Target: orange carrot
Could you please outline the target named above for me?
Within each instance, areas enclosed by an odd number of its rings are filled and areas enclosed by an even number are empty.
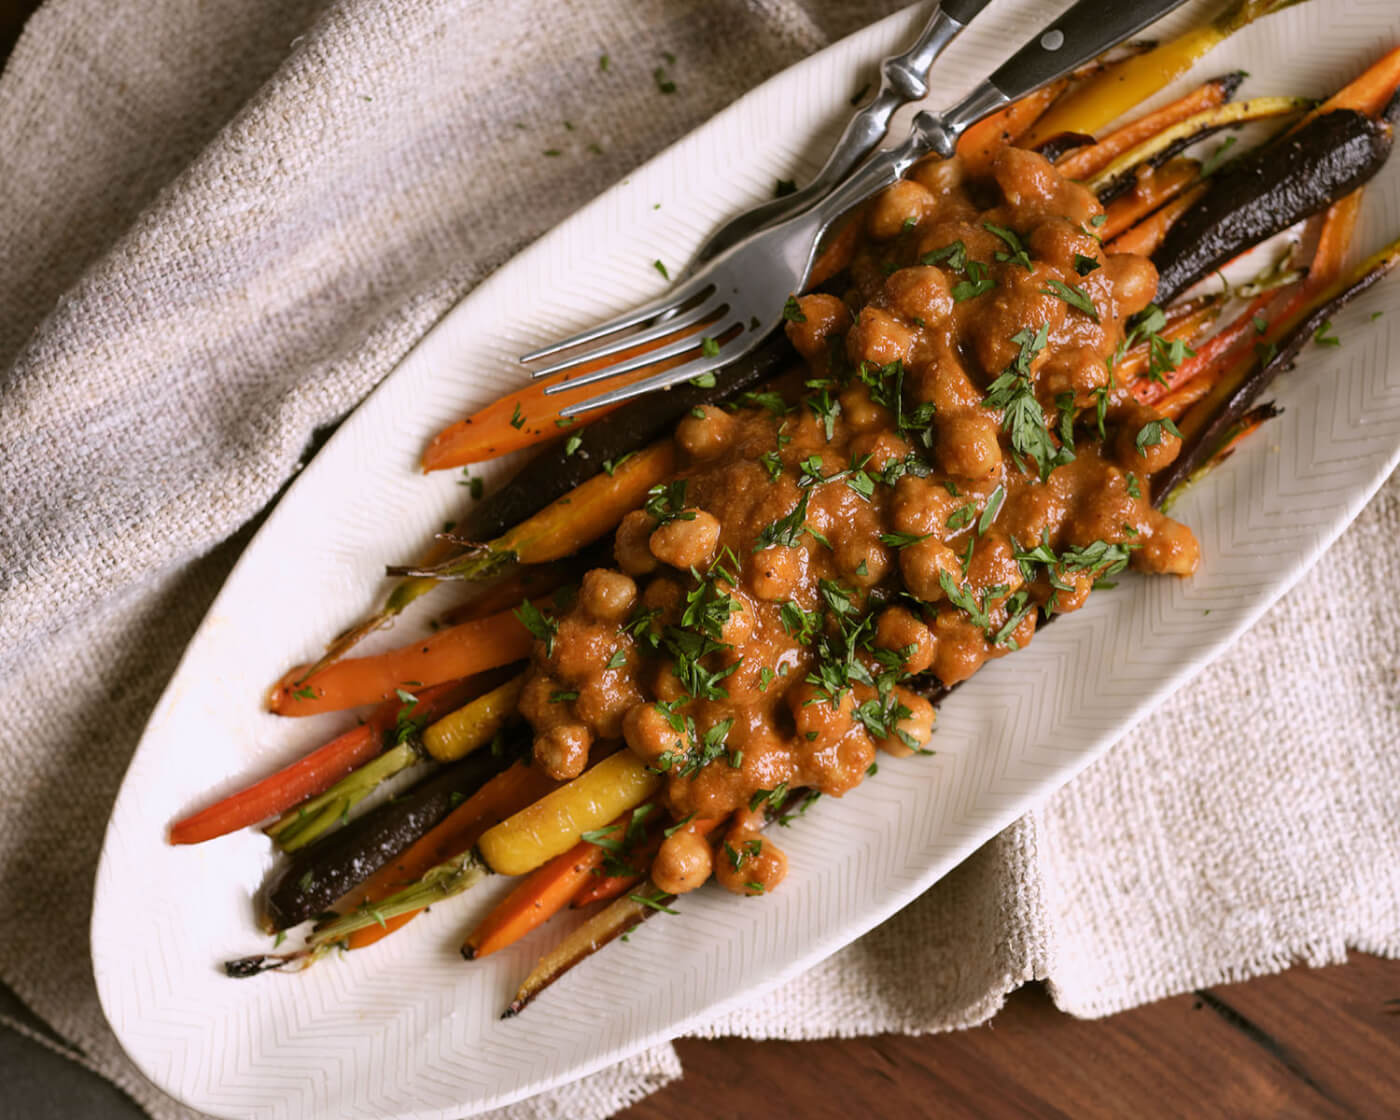
[[[529,655],[532,636],[513,611],[507,610],[446,629],[409,645],[372,656],[338,661],[299,685],[301,668],[294,668],[274,686],[268,698],[268,708],[276,714],[291,716],[312,715],[380,701],[394,696],[397,689],[427,687],[512,663]]]
[[[1142,403],[1154,403],[1196,378],[1204,371],[1218,365],[1230,354],[1258,335],[1254,319],[1263,312],[1278,293],[1267,292],[1254,299],[1239,316],[1197,349],[1195,355],[1184,360],[1173,370],[1162,372],[1163,381],[1141,379],[1132,386],[1133,395]]]
[[[1175,421],[1181,417],[1189,406],[1206,395],[1211,390],[1211,378],[1204,376],[1198,376],[1156,400],[1153,406],[1159,414]]]
[[[463,956],[469,960],[478,959],[513,944],[565,907],[581,885],[602,862],[605,849],[586,840],[534,870],[506,896],[471,933],[462,947]],[[614,826],[622,825],[622,818]]]
[[[1224,103],[1239,83],[1235,74],[1207,81],[1184,96],[1157,110],[1135,119],[1108,133],[1096,143],[1072,150],[1057,161],[1056,168],[1068,179],[1084,179],[1098,172],[1119,156],[1156,134],[1197,113]]]
[[[454,468],[490,459],[554,438],[570,425],[560,419],[561,408],[585,399],[599,392],[596,384],[555,395],[545,395],[548,387],[577,378],[612,363],[646,353],[693,334],[695,349],[608,381],[607,388],[617,388],[680,365],[694,358],[702,343],[703,325],[681,328],[655,341],[624,349],[617,354],[582,364],[563,374],[533,382],[487,406],[465,419],[455,422],[436,434],[423,453],[421,465],[424,472]],[[589,420],[598,419],[614,407],[591,410]]]
[[[1003,148],[1016,142],[1068,87],[1069,78],[1063,78],[1013,102],[968,128],[957,144],[956,152],[968,167],[971,174],[982,174]]]
[[[1200,198],[1205,188],[1201,186],[1192,189],[1174,199],[1106,244],[1105,248],[1112,253],[1133,253],[1148,256],[1157,248],[1175,220]]]
[[[1315,108],[1299,121],[1290,131],[1296,131],[1318,116],[1335,110],[1350,109],[1373,117],[1377,116],[1385,109],[1400,87],[1400,47],[1395,47],[1385,54],[1357,78]]]
[[[1159,168],[1145,168],[1137,174],[1133,188],[1109,203],[1105,210],[1105,222],[1097,233],[1104,241],[1109,241],[1178,196],[1198,179],[1200,168],[1199,162],[1193,159],[1172,159]]]
[[[443,862],[471,849],[484,831],[529,805],[558,785],[540,771],[518,761],[489,782],[455,809],[441,822],[337,905],[340,912],[381,901]],[[348,937],[348,949],[366,948],[413,919],[420,911],[410,911],[356,931]]]
[[[1220,310],[1220,301],[1212,300],[1207,302],[1190,301],[1199,304],[1182,313],[1182,306],[1175,306],[1167,312],[1167,325],[1157,334],[1168,343],[1180,339],[1189,347],[1195,347],[1218,318]],[[1152,352],[1150,341],[1137,343],[1113,368],[1119,383],[1131,385],[1150,367]]]

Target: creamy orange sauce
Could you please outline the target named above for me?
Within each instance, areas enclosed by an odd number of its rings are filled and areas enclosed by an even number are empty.
[[[1129,318],[1150,302],[1157,277],[1146,258],[1106,254],[1093,232],[1102,210],[1090,191],[1064,180],[1039,155],[1009,148],[994,161],[988,178],[968,180],[958,160],[925,163],[866,207],[863,238],[838,291],[810,294],[789,304],[788,335],[807,366],[730,410],[698,409],[674,433],[682,470],[619,526],[614,569],[589,572],[549,647],[537,642],[521,709],[536,730],[535,760],[556,778],[579,774],[596,742],[618,739],[668,777],[664,799],[674,818],[734,816],[713,870],[728,888],[750,894],[772,889],[786,868],[781,852],[757,834],[761,803],[800,787],[840,796],[859,784],[881,750],[900,755],[926,747],[935,715],[920,686],[954,684],[1032,640],[1039,616],[1078,609],[1096,580],[1123,566],[1183,575],[1195,570],[1198,548],[1189,530],[1151,508],[1149,476],[1176,457],[1180,441],[1153,411],[1133,402],[1111,372]],[[710,874],[698,840],[683,830],[663,844],[653,878],[690,887]]]

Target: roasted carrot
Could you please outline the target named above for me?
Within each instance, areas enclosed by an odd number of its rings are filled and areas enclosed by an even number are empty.
[[[1161,243],[1174,222],[1205,194],[1205,186],[1198,186],[1175,198],[1106,244],[1105,248],[1112,253],[1132,253],[1150,256]]]
[[[517,605],[524,600],[537,598],[548,595],[577,580],[579,572],[577,562],[571,563],[561,561],[522,567],[512,570],[496,581],[486,585],[471,600],[443,612],[438,618],[439,625],[448,626],[498,612]]]
[[[344,914],[357,908],[371,907],[418,880],[434,867],[469,851],[485,831],[542,797],[558,786],[541,771],[518,761],[490,781],[392,862],[383,868],[337,905],[337,910]],[[350,932],[346,945],[351,950],[367,947],[413,919],[421,911],[411,910]]]
[[[1183,451],[1176,461],[1153,479],[1154,494],[1168,495],[1213,455],[1229,432],[1253,406],[1260,393],[1291,363],[1326,319],[1359,294],[1382,279],[1400,263],[1400,241],[1395,241],[1369,256],[1352,270],[1310,295],[1284,317],[1270,324],[1263,337],[1266,350],[1258,354],[1252,351],[1237,356],[1214,381],[1208,394],[1186,411],[1178,425],[1183,435]]]
[[[1320,104],[1295,126],[1294,131],[1309,123],[1313,118],[1338,109],[1350,109],[1374,117],[1381,115],[1395,96],[1400,85],[1400,46],[1390,50],[1353,81]]]
[[[1295,0],[1240,0],[1209,24],[1193,27],[1184,33],[1145,52],[1108,65],[1073,88],[1036,123],[1022,142],[1031,148],[1062,132],[1096,134],[1105,126],[1137,106],[1185,72],[1204,55],[1235,32],[1264,15],[1287,5]]]
[[[559,436],[573,424],[559,416],[562,408],[597,394],[597,385],[589,385],[571,392],[546,395],[546,390],[621,360],[644,354],[693,334],[696,352],[701,347],[704,325],[681,328],[652,342],[627,348],[612,356],[584,363],[566,373],[535,381],[492,403],[467,418],[448,426],[436,435],[422,454],[422,469],[426,472],[454,468],[491,459]],[[689,351],[609,381],[608,388],[617,388],[680,365],[696,356]],[[603,416],[617,405],[590,411],[589,420]]]
[[[306,798],[320,793],[342,777],[377,755],[382,749],[382,730],[372,720],[348,730],[312,753],[269,776],[172,825],[168,841],[173,844],[195,844],[219,837],[281,814]]]
[[[1072,150],[1056,161],[1057,170],[1068,179],[1084,179],[1096,173],[1121,154],[1195,114],[1222,104],[1230,99],[1243,77],[1243,72],[1236,72],[1205,82],[1184,96],[1155,111],[1135,119],[1108,133],[1096,143]]]
[[[1016,142],[1068,88],[1070,79],[1066,76],[1013,102],[968,128],[958,142],[956,151],[968,168],[970,174],[983,174],[1001,149]]]
[[[1159,414],[1175,421],[1179,419],[1189,407],[1210,392],[1211,382],[1208,377],[1197,377],[1155,400],[1153,406]]]
[[[1137,173],[1133,187],[1126,193],[1112,200],[1105,209],[1105,221],[1097,233],[1103,240],[1108,241],[1129,229],[1133,225],[1182,193],[1199,177],[1200,163],[1193,159],[1180,158],[1169,161],[1157,169],[1148,165]]]
[[[1083,180],[1084,185],[1104,199],[1116,193],[1121,182],[1137,168],[1154,160],[1161,160],[1184,145],[1217,130],[1259,120],[1298,115],[1304,112],[1310,103],[1307,99],[1296,97],[1258,97],[1241,101],[1229,102],[1193,115],[1151,136],[1141,143],[1123,152],[1094,173]]]
[[[378,655],[338,661],[298,686],[301,669],[293,669],[270,691],[268,709],[280,715],[303,716],[353,707],[386,699],[402,688],[423,688],[510,664],[527,656],[533,639],[514,611],[505,611],[455,626],[405,646]]]
[[[1195,354],[1164,374],[1162,382],[1141,380],[1132,386],[1135,397],[1145,403],[1160,403],[1174,419],[1207,390],[1198,387],[1185,389],[1198,379],[1205,378],[1207,385],[1242,354],[1251,351],[1254,343],[1262,341],[1270,320],[1285,317],[1311,295],[1330,285],[1339,274],[1357,222],[1363,188],[1359,188],[1330,206],[1323,217],[1316,247],[1306,281],[1278,292],[1265,292],[1259,295],[1231,322],[1197,349]]]
[[[381,705],[366,721],[346,731],[312,753],[248,787],[171,826],[169,839],[172,844],[200,843],[280,815],[333,787],[337,782],[377,756],[384,748],[384,733],[393,727],[406,703],[397,696]],[[449,682],[437,688],[422,691],[414,698],[414,707],[425,714],[448,711],[462,702],[470,687],[469,682]]]
[[[473,930],[462,946],[462,955],[469,960],[479,959],[515,943],[564,908],[579,888],[601,863],[605,853],[603,848],[585,840],[532,872],[509,893]],[[614,823],[620,827],[622,820]]]
[[[1214,298],[1189,301],[1197,305],[1182,313],[1181,308],[1175,306],[1167,312],[1167,324],[1156,334],[1168,343],[1180,340],[1189,348],[1196,347],[1219,316],[1223,299]],[[1150,339],[1134,346],[1114,367],[1114,373],[1119,383],[1136,387],[1136,383],[1152,367],[1153,347]]]
[[[517,1015],[538,995],[581,961],[618,937],[624,935],[658,913],[676,913],[668,906],[675,899],[648,883],[644,890],[623,896],[590,917],[540,960],[522,984],[501,1018],[509,1018]]]
[[[674,441],[666,438],[628,457],[609,473],[596,474],[562,497],[500,536],[434,568],[390,566],[388,574],[449,579],[477,579],[497,573],[506,565],[547,563],[567,557],[611,531],[625,514],[641,505],[649,490],[674,472],[676,462]]]

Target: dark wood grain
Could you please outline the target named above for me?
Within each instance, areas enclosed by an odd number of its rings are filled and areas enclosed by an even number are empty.
[[[1392,1117],[1400,1113],[1400,1002],[1400,962],[1358,954],[1348,965],[1316,970],[1297,968],[1282,974],[1162,1001],[1098,1021],[1077,1020],[1058,1011],[1039,984],[1021,989],[991,1023],[972,1030],[918,1038],[901,1036],[794,1043],[684,1040],[676,1044],[686,1071],[684,1079],[618,1116],[618,1120],[708,1120],[772,1116],[831,1117],[939,1116],[942,1120],[996,1116],[1072,1117],[1076,1120],[1169,1115],[1199,1117]]]

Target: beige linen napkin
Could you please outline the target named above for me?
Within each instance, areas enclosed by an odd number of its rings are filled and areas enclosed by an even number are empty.
[[[258,515],[294,471],[313,436],[343,415],[456,300],[527,241],[768,75],[890,9],[891,4],[806,0],[526,0],[509,4],[412,0],[222,0],[217,4],[51,0],[32,19],[0,80],[0,682],[0,758],[0,975],[79,1057],[161,1118],[190,1114],[147,1083],[123,1056],[99,1011],[88,964],[87,924],[94,867],[108,809],[148,712]],[[766,1038],[946,1029],[982,1021],[1026,978],[1046,977],[1066,1010],[1095,1016],[1183,989],[1287,966],[1341,960],[1349,946],[1400,954],[1400,695],[1400,612],[1395,607],[1400,491],[1392,481],[1310,577],[1192,688],[1039,811],[996,838],[905,912],[795,982],[705,1028]],[[600,1117],[679,1074],[669,1046],[507,1111],[513,1116]],[[652,72],[663,64],[677,91],[663,94]]]

